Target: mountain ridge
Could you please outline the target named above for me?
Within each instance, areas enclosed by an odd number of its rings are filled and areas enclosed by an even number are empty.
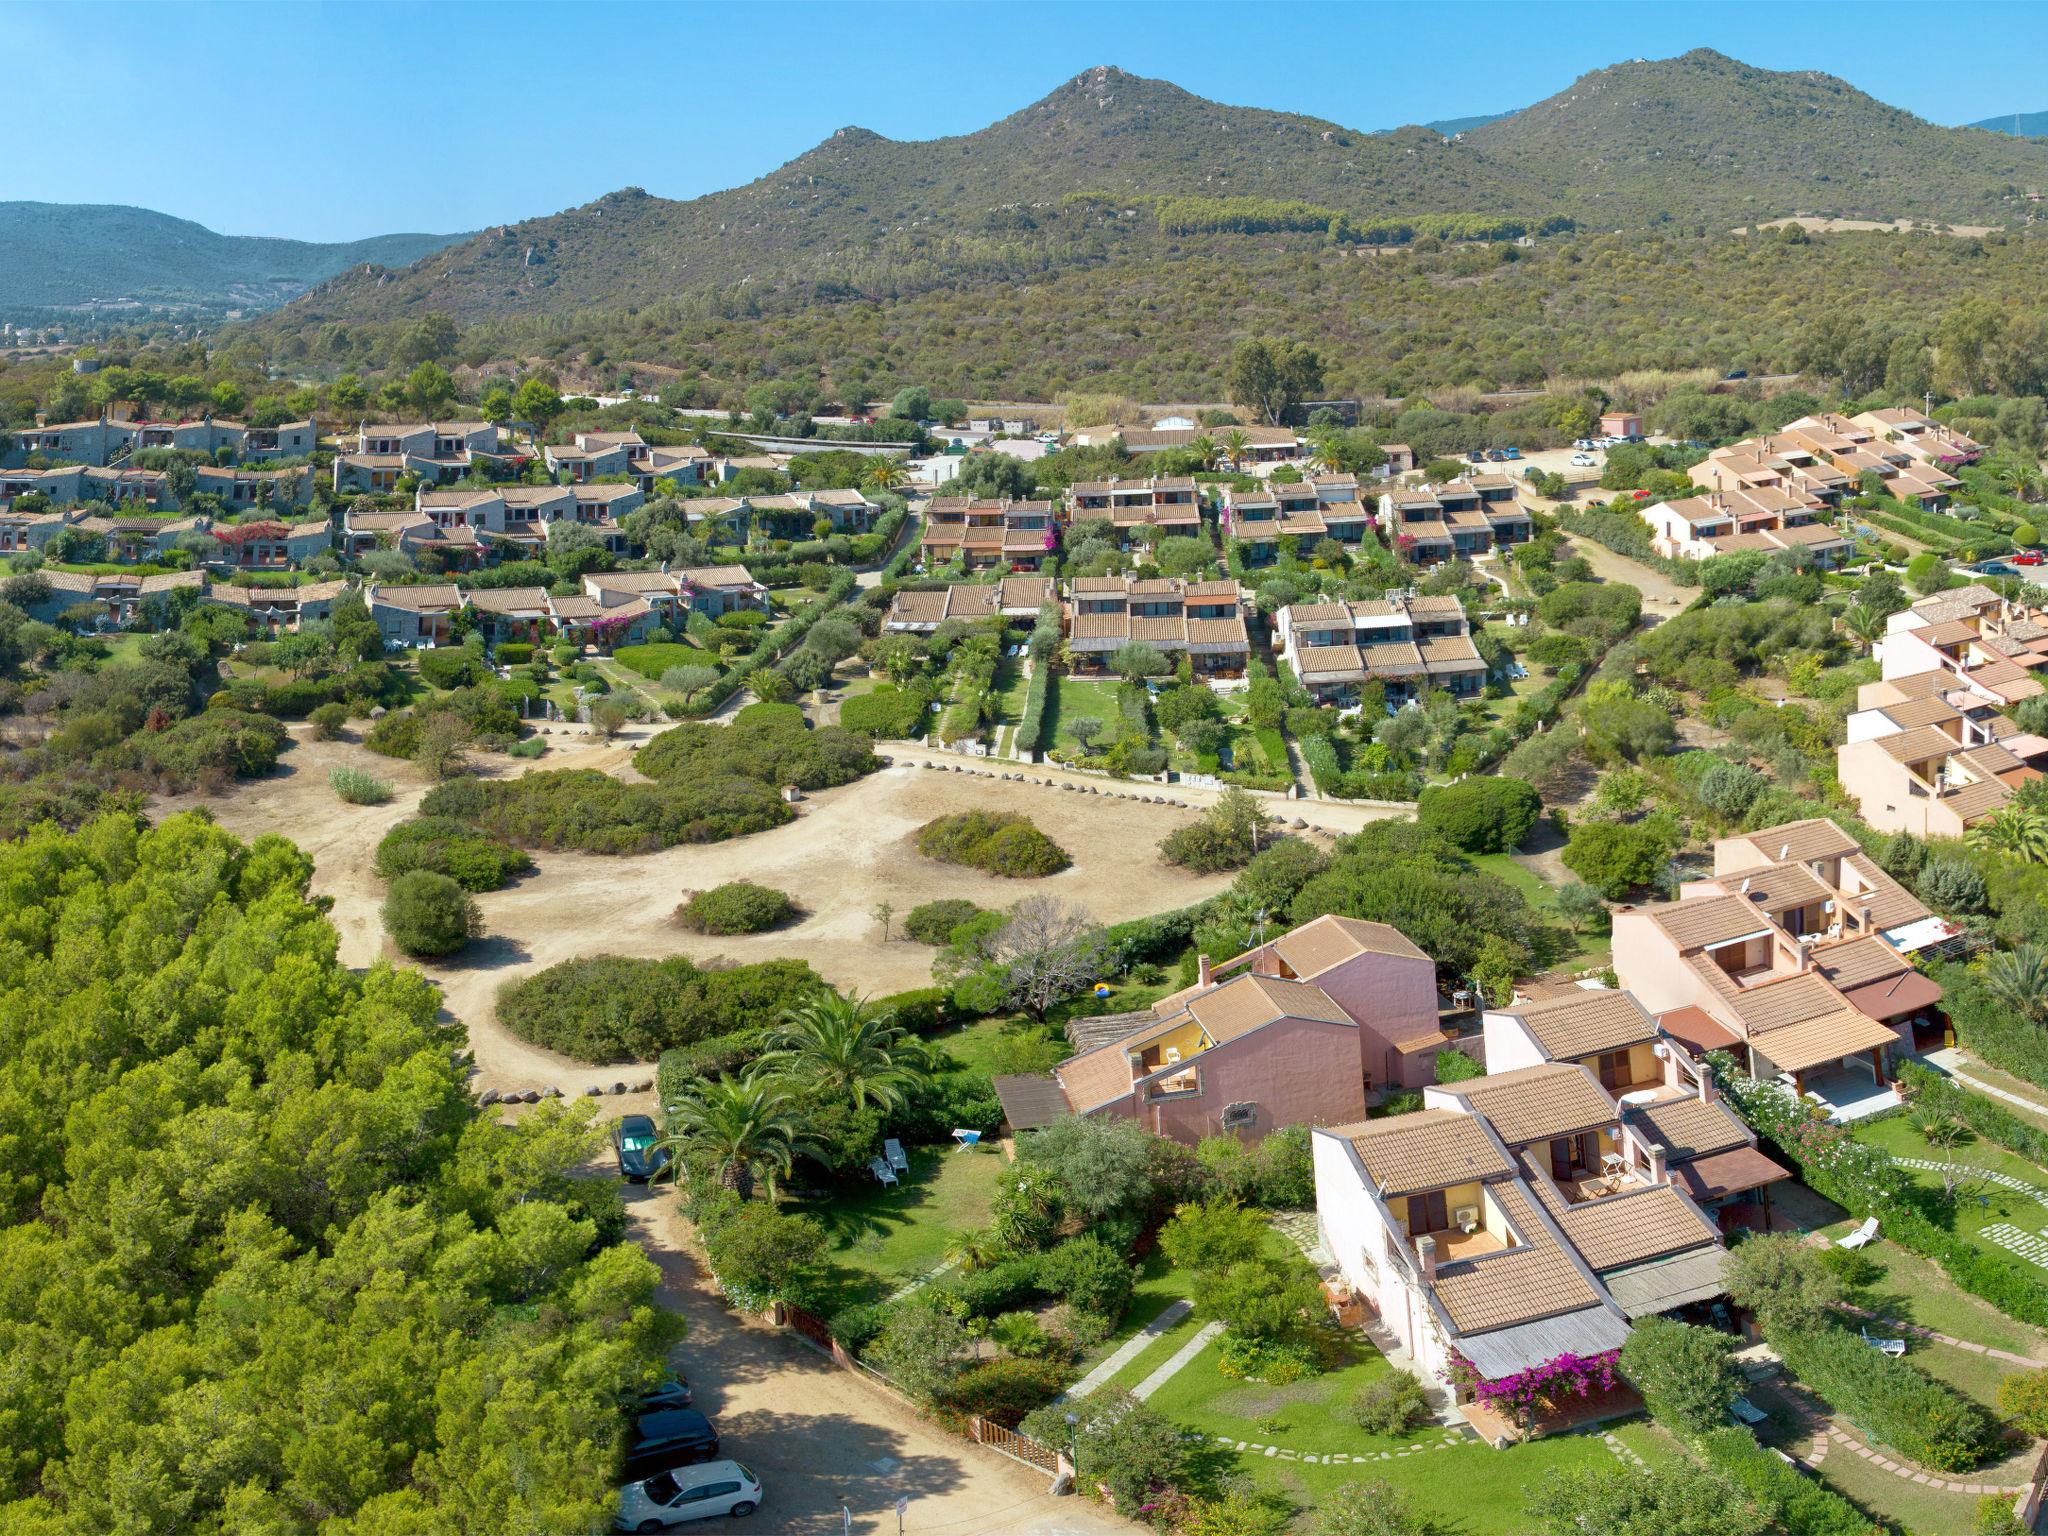
[[[398,233],[345,242],[309,242],[270,237],[223,235],[193,221],[130,205],[0,201],[0,315],[38,309],[60,310],[95,305],[143,304],[202,310],[272,308],[355,264],[406,265],[466,236]]]

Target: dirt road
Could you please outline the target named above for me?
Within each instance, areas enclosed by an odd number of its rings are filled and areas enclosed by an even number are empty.
[[[901,1494],[911,1499],[901,1527],[907,1536],[1127,1536],[1141,1529],[1078,1497],[1054,1498],[1045,1476],[935,1428],[888,1394],[837,1368],[792,1336],[735,1318],[688,1257],[670,1192],[629,1189],[628,1208],[634,1235],[663,1271],[663,1301],[686,1316],[691,1332],[675,1353],[701,1407],[717,1424],[724,1454],[744,1462],[760,1479],[766,1491],[761,1509],[749,1519],[705,1521],[686,1530],[835,1536],[842,1531],[842,1500],[852,1513],[851,1530],[884,1536],[897,1530],[894,1501]]]

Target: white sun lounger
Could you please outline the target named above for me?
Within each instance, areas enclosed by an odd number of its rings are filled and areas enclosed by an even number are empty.
[[[1866,1218],[1859,1227],[1841,1239],[1837,1240],[1836,1246],[1841,1249],[1848,1250],[1860,1249],[1872,1241],[1878,1233],[1879,1221],[1876,1216]]]

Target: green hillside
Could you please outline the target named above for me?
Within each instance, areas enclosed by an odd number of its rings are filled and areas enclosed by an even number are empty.
[[[462,236],[398,234],[336,244],[220,235],[196,223],[127,206],[0,202],[0,313],[98,303],[137,302],[211,309],[274,307],[354,265],[404,266]]]
[[[1965,126],[2018,137],[2048,137],[2048,112],[2016,113],[1977,121]]]

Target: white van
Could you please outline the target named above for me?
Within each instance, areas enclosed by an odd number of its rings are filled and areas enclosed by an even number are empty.
[[[631,1532],[656,1532],[681,1523],[722,1516],[746,1517],[759,1506],[763,1489],[751,1471],[736,1461],[720,1460],[662,1472],[621,1489],[619,1510],[614,1523],[615,1530]]]

